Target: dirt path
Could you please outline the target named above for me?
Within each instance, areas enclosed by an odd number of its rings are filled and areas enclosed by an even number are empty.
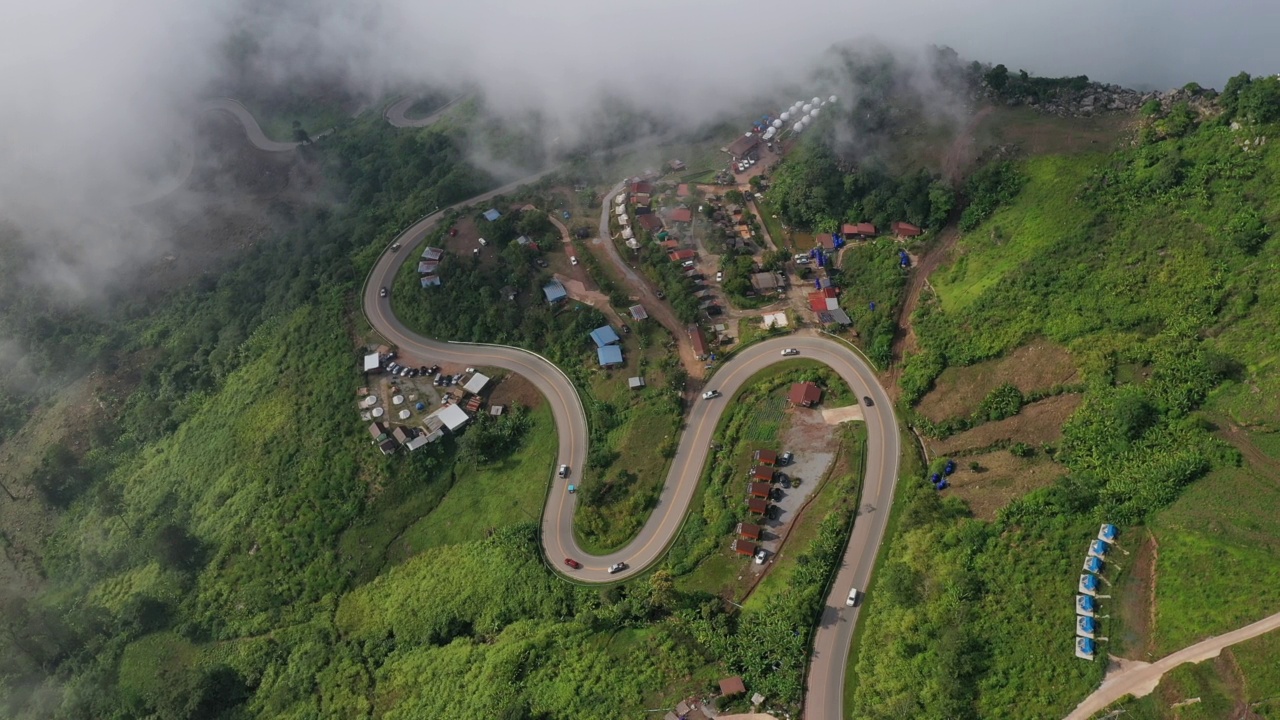
[[[1084,700],[1067,716],[1065,720],[1086,720],[1126,695],[1141,697],[1148,695],[1155,689],[1164,674],[1185,663],[1198,663],[1218,656],[1223,649],[1241,642],[1274,630],[1280,630],[1280,612],[1244,627],[1200,642],[1173,653],[1153,663],[1131,661],[1121,664],[1113,670],[1109,668],[1107,675],[1098,689]]]
[[[1220,425],[1226,425],[1216,433],[1219,437],[1230,444],[1242,453],[1248,463],[1257,469],[1262,470],[1273,479],[1280,480],[1280,462],[1266,454],[1254,444],[1247,431],[1223,418],[1214,418],[1221,421]]]
[[[606,256],[619,272],[624,280],[632,298],[644,307],[650,318],[656,319],[671,334],[686,372],[691,379],[701,379],[705,373],[704,365],[696,356],[686,330],[687,326],[676,317],[669,304],[658,297],[648,281],[636,272],[626,261],[618,250],[609,232],[609,216],[613,203],[613,198],[625,187],[625,181],[619,183],[603,195],[597,242],[587,243],[592,251]],[[563,228],[561,224],[553,220],[556,224]]]

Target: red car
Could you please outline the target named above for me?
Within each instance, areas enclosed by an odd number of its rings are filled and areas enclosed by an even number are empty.
[[[573,569],[579,569],[582,567],[581,563],[571,558],[566,558],[565,561],[566,565]]]

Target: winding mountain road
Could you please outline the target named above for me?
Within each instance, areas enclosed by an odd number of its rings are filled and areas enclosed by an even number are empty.
[[[858,397],[869,396],[875,404],[865,410],[869,438],[861,511],[822,614],[816,635],[808,679],[805,717],[823,720],[843,720],[842,691],[848,652],[859,609],[844,607],[849,587],[866,587],[882,539],[897,479],[900,452],[897,422],[890,399],[863,358],[842,342],[808,332],[762,342],[739,351],[708,380],[706,387],[721,391],[721,398],[695,401],[686,420],[685,429],[665,483],[649,521],[629,546],[605,556],[588,556],[576,542],[572,524],[578,496],[567,492],[569,482],[578,482],[587,459],[588,426],[582,402],[572,381],[554,364],[527,350],[505,346],[436,341],[414,333],[393,314],[390,297],[380,298],[380,287],[392,288],[397,271],[449,209],[421,219],[396,237],[371,270],[362,293],[363,311],[374,329],[403,352],[423,360],[502,368],[523,376],[543,394],[550,406],[558,430],[558,463],[572,467],[570,479],[555,478],[554,468],[547,468],[553,479],[542,519],[542,544],[550,565],[572,580],[587,583],[615,582],[637,575],[659,560],[680,530],[705,465],[718,422],[736,394],[756,372],[783,360],[780,351],[785,347],[799,348],[802,357],[824,363],[840,375]],[[269,140],[244,105],[228,98],[206,102],[205,111],[225,111],[239,119],[250,142],[260,149],[273,152],[289,151],[298,145]],[[536,180],[557,169],[553,168],[460,203],[456,207],[482,202]],[[402,101],[387,111],[387,119],[395,125],[409,105]],[[611,576],[608,566],[622,560],[629,569]],[[571,570],[562,563],[569,556],[582,562],[582,569]],[[420,128],[428,118],[408,122]]]

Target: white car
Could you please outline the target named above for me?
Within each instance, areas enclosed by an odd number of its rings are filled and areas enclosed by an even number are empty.
[[[781,356],[792,356],[799,355],[799,350],[796,348],[786,348],[781,351]]]
[[[703,399],[712,399],[720,396],[720,392],[715,390],[708,390],[701,394]]]
[[[760,565],[764,564],[767,554],[765,549],[761,548],[757,552],[754,557],[755,564]]]
[[[693,260],[687,260],[683,262],[682,266],[685,268],[690,268],[694,267],[695,263]]]
[[[861,594],[859,590],[855,588],[851,589],[847,599],[846,604],[849,607],[854,607],[857,603],[859,599]]]
[[[629,566],[624,562],[619,562],[609,567],[608,572],[611,574],[615,574],[624,570]]]
[[[719,282],[723,282],[723,275],[724,275],[723,271],[718,271],[716,275],[716,281]]]
[[[575,266],[578,265],[578,261],[576,257],[577,256],[570,256],[571,265]]]
[[[558,470],[558,474],[560,478],[565,478],[569,477],[570,471],[570,467],[566,464],[561,464]]]

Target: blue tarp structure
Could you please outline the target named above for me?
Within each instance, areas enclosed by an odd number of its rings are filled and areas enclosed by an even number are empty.
[[[1103,563],[1101,559],[1096,557],[1087,557],[1084,567],[1087,571],[1094,573],[1101,573],[1103,568]]]
[[[1114,540],[1118,532],[1116,526],[1109,524],[1103,524],[1100,529],[1099,534],[1100,539],[1110,542]]]
[[[422,411],[425,410],[425,404],[421,402],[418,402],[415,407],[418,411]]]
[[[592,331],[590,335],[592,339],[598,347],[604,347],[619,342],[620,338],[611,326],[606,325]]]
[[[905,250],[899,250],[900,258],[900,267],[910,267],[910,259],[908,255]]]
[[[1078,627],[1082,630],[1088,633],[1094,633],[1096,630],[1096,623],[1093,617],[1080,617],[1078,620]]]
[[[553,280],[542,288],[548,302],[553,303],[563,300],[567,297],[567,292],[561,283],[557,280]]]
[[[1095,651],[1095,644],[1093,640],[1088,638],[1081,638],[1078,643],[1078,647],[1087,654],[1093,654]]]
[[[1100,556],[1105,556],[1109,549],[1109,546],[1104,542],[1100,540],[1094,540],[1091,544],[1090,553]]]
[[[483,217],[487,220],[491,222],[496,220],[501,217],[501,213],[495,209],[491,208],[483,213]]]
[[[944,490],[949,487],[949,483],[945,479],[935,485],[935,489],[939,491]]]
[[[944,467],[943,471],[944,475],[948,475],[952,474],[955,470],[956,466],[954,460],[948,459]]]
[[[1098,580],[1095,576],[1086,574],[1082,576],[1081,585],[1088,590],[1096,590],[1098,585]]]
[[[938,473],[933,473],[931,477],[931,482],[935,484],[941,480],[941,475]]]
[[[622,349],[614,344],[597,349],[600,366],[621,365],[623,362],[623,356]]]
[[[1077,597],[1077,607],[1082,610],[1093,612],[1096,607],[1095,601],[1093,597],[1088,595],[1081,595]]]

